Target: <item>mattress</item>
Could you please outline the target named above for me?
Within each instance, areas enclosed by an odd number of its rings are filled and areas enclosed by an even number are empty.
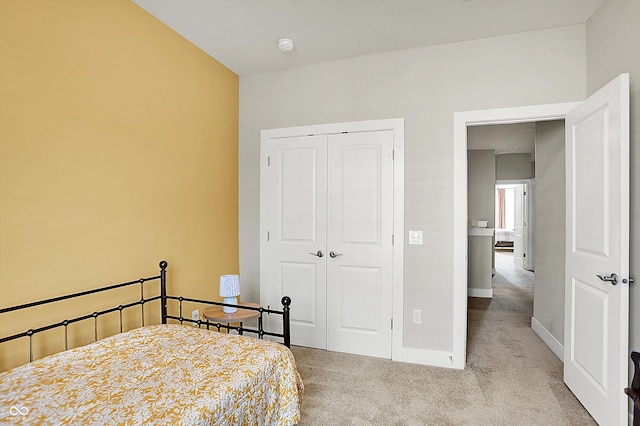
[[[514,241],[515,231],[512,229],[507,229],[499,228],[501,229],[496,229],[496,234],[495,238],[496,242],[512,242]]]
[[[231,335],[184,325],[160,325],[140,328],[103,339],[92,344],[55,354],[0,374],[0,424],[182,424],[186,425],[233,424],[287,425],[298,423],[303,386],[292,353],[282,344],[245,336]]]

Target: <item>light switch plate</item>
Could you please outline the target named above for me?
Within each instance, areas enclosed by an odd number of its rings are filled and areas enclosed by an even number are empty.
[[[412,311],[413,315],[413,324],[419,325],[422,324],[421,315],[422,310],[414,310]]]
[[[413,245],[422,245],[423,243],[423,231],[416,231],[410,230],[409,233],[409,239],[408,244]]]

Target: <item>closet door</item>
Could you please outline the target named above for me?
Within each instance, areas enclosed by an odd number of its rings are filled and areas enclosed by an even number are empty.
[[[291,309],[291,344],[326,349],[326,246],[327,148],[327,135],[270,139],[269,154],[269,181],[270,189],[268,209],[269,220],[268,253],[268,303],[272,308],[279,309],[282,295],[289,295],[293,301]]]
[[[387,358],[391,358],[393,198],[393,131],[388,131],[328,135],[328,157],[327,274],[327,350]]]
[[[278,309],[282,295],[291,296],[291,344],[391,359],[392,277],[393,243],[393,130],[279,138],[268,140],[268,177],[269,181],[266,256],[264,260],[267,265],[266,283],[261,288],[269,306]]]

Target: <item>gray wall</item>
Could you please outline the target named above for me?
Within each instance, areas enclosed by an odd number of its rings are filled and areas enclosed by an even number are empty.
[[[488,220],[488,228],[495,228],[495,196],[496,162],[495,150],[468,150],[467,155],[467,175],[468,179],[467,206],[469,226],[472,220]],[[468,244],[468,287],[491,289],[491,275],[486,279],[477,280],[478,276],[482,277],[486,276],[482,272],[486,266],[490,270],[495,267],[495,258],[493,250],[493,238],[487,243],[487,237],[469,237]],[[488,257],[490,265],[484,265]],[[484,283],[478,286],[480,282]]]
[[[630,275],[636,278],[636,284],[630,287],[630,348],[640,352],[640,53],[639,45],[640,35],[640,2],[636,1],[605,0],[602,5],[587,22],[587,70],[588,94],[591,94],[621,73],[626,72],[630,73],[630,217]]]
[[[489,228],[495,228],[495,191],[496,169],[496,158],[494,150],[471,150],[467,152],[468,176],[468,215],[469,221],[474,220],[487,220]]]
[[[425,230],[425,245],[405,245],[404,278],[404,347],[437,351],[451,351],[453,347],[452,285],[453,265],[453,113],[462,111],[574,101],[584,99],[586,93],[585,24],[543,30],[444,45],[417,48],[358,57],[240,78],[239,157],[239,173],[240,273],[243,277],[243,297],[256,301],[259,295],[259,136],[262,129],[314,124],[405,117],[405,230]],[[411,324],[411,309],[423,310],[422,325]]]
[[[536,123],[536,163],[535,214],[536,218],[535,241],[535,252],[536,266],[534,280],[534,318],[554,337],[563,345],[564,339],[564,290],[565,260],[565,144],[564,120]]]
[[[484,236],[470,235],[468,238],[468,264],[467,287],[471,290],[492,290],[492,259],[494,255],[493,237],[489,236]],[[485,295],[480,296],[470,293],[470,297],[489,297]]]
[[[496,156],[496,180],[506,180],[529,179],[533,177],[532,168],[532,160],[530,154],[500,154]]]

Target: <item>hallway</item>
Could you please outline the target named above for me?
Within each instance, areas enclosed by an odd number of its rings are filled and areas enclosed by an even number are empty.
[[[550,411],[555,411],[556,424],[596,424],[586,411],[564,384],[562,378],[563,364],[532,330],[530,326],[533,313],[533,293],[534,273],[513,265],[513,251],[496,251],[496,273],[492,280],[493,299],[469,298],[468,313],[467,365],[483,377],[479,384],[484,394],[492,399],[504,399],[499,403],[509,405],[511,401],[523,401],[520,397],[514,399],[514,395],[526,396],[531,424],[543,423],[542,418],[548,418]]]

